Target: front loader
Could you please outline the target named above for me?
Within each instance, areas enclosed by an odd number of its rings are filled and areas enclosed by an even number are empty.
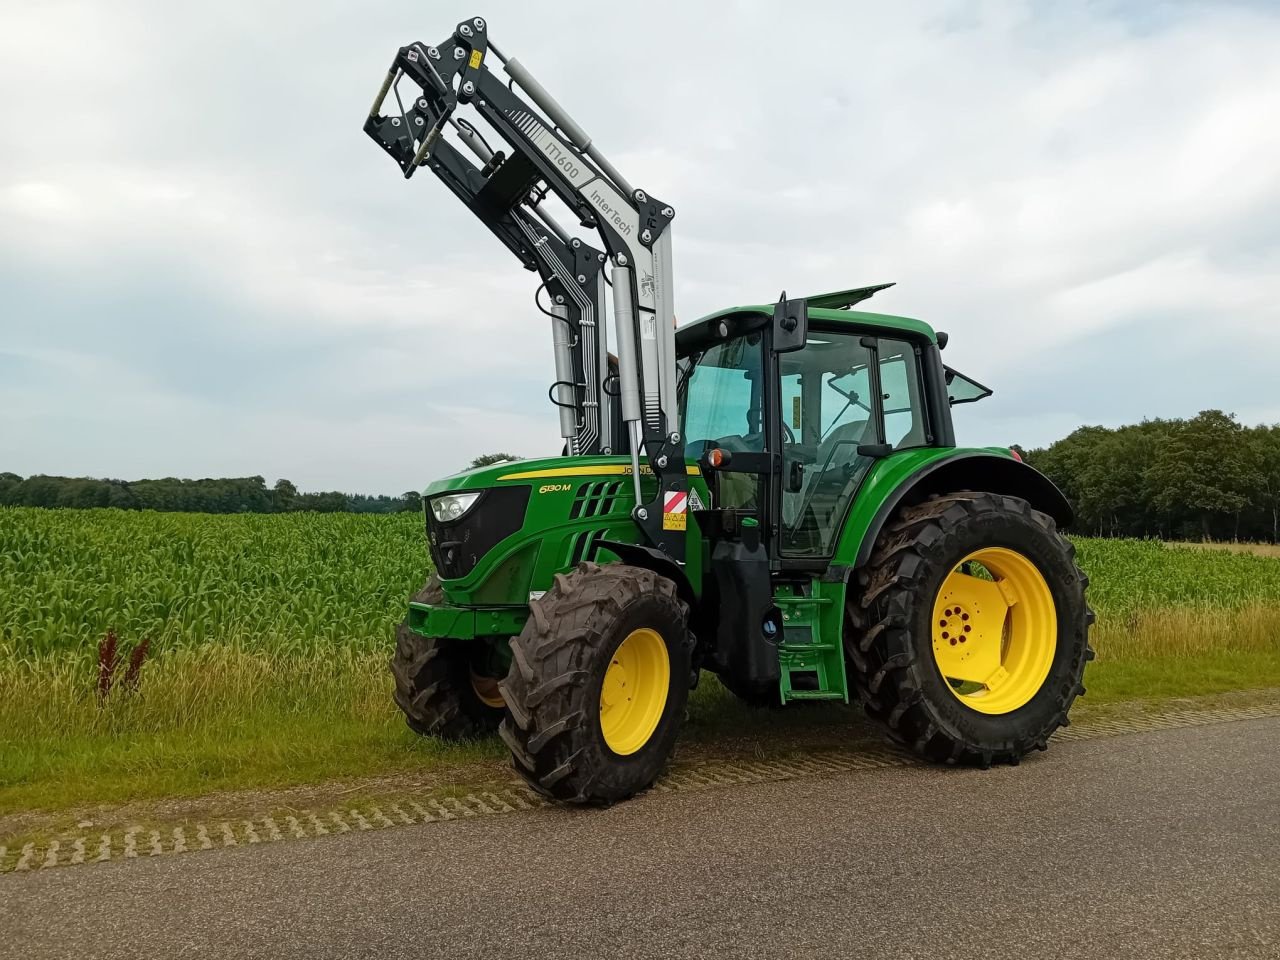
[[[631,185],[519,60],[502,55],[479,17],[463,21],[438,45],[414,42],[398,50],[363,129],[411,176],[424,167],[436,175],[541,282],[534,297],[551,333],[562,455],[496,464],[434,482],[423,494],[433,577],[410,602],[392,661],[396,701],[414,731],[451,740],[499,732],[518,771],[537,792],[570,803],[608,804],[651,786],[672,754],[690,689],[709,670],[740,698],[759,706],[856,699],[896,739],[930,761],[988,766],[1043,749],[1081,693],[1092,617],[1071,545],[1060,533],[1072,511],[1053,484],[1007,449],[956,446],[952,406],[981,399],[991,391],[943,364],[946,337],[921,321],[854,309],[891,283],[731,308],[674,329],[671,205]]]

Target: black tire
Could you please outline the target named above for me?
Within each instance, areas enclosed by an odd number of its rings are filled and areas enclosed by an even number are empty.
[[[530,603],[531,615],[522,633],[510,641],[513,655],[510,671],[500,687],[509,711],[499,731],[512,753],[514,767],[537,792],[559,801],[576,804],[604,805],[623,800],[651,786],[665,768],[672,752],[686,708],[691,672],[691,640],[687,627],[687,606],[680,600],[674,583],[650,570],[628,565],[584,562],[568,574],[557,575],[553,586],[539,599]],[[670,665],[670,683],[660,720],[644,745],[626,756],[615,753],[606,743],[600,721],[600,696],[605,673],[618,646],[633,630],[648,626],[661,636]]]
[[[1085,692],[1082,680],[1086,663],[1094,658],[1086,636],[1094,618],[1084,598],[1088,580],[1076,564],[1074,546],[1058,533],[1052,519],[1018,498],[985,493],[961,492],[938,497],[902,510],[880,536],[868,567],[860,572],[861,596],[849,598],[845,645],[852,683],[869,716],[885,724],[891,736],[930,761],[987,766],[994,762],[1016,763],[1032,749],[1045,749],[1054,730],[1069,724],[1068,713],[1074,700]],[[946,576],[971,552],[991,545],[1014,549],[1033,562],[1050,587],[1057,619],[1056,647],[1046,680],[1028,702],[1006,714],[982,713],[964,704],[951,690],[937,666],[932,649],[934,600]]]
[[[503,709],[486,705],[477,695],[472,684],[472,659],[477,641],[424,637],[411,630],[406,622],[400,622],[395,631],[396,647],[390,666],[394,681],[394,700],[405,716],[407,725],[418,734],[453,741],[481,738],[496,731],[504,713]],[[411,599],[415,602],[437,604],[443,602],[444,596],[437,577],[433,574],[426,585]]]

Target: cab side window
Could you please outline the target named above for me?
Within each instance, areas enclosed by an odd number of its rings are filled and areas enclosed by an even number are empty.
[[[881,339],[878,347],[880,376],[884,410],[885,441],[896,450],[925,445],[928,439],[923,410],[918,358],[912,345],[902,341]]]
[[[780,364],[784,486],[781,495],[782,520],[780,538],[784,555],[806,557],[831,556],[850,505],[875,459],[860,452],[860,447],[885,443],[895,450],[925,445],[929,439],[917,353],[912,343],[888,338],[869,338],[857,331],[812,330],[803,350],[783,355]],[[798,490],[792,477],[799,477]]]

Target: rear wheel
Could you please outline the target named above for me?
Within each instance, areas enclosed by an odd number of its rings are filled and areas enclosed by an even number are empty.
[[[484,646],[486,641],[423,637],[410,629],[406,621],[396,628],[396,649],[389,665],[395,681],[394,698],[404,715],[408,726],[419,734],[449,740],[471,739],[491,734],[497,729],[504,712],[504,704]],[[411,599],[415,602],[438,604],[443,602],[444,596],[437,577],[433,575],[426,585]]]
[[[1058,533],[1052,520],[1020,498],[968,492],[946,495],[903,510],[881,536],[862,580],[862,596],[850,600],[845,646],[854,685],[869,715],[885,724],[892,736],[928,759],[951,763],[1016,762],[1031,749],[1045,749],[1054,730],[1068,723],[1068,710],[1083,690],[1083,670],[1093,655],[1086,637],[1094,616],[1085,603],[1087,579],[1075,564],[1073,545]]]
[[[531,614],[522,633],[511,641],[512,664],[501,688],[509,712],[499,732],[512,751],[514,767],[536,791],[555,799],[578,804],[609,804],[648,788],[662,772],[672,752],[687,700],[691,669],[686,605],[679,599],[674,582],[646,569],[622,564],[582,563],[571,573],[557,576],[551,589],[530,604]]]

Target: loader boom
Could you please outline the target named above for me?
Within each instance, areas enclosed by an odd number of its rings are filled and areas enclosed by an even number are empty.
[[[663,495],[689,489],[677,407],[671,239],[674,208],[631,185],[601,153],[587,134],[517,59],[504,56],[488,38],[486,21],[478,17],[460,22],[449,38],[434,47],[418,42],[399,48],[363,128],[399,165],[406,179],[425,165],[531,270],[538,272],[551,302],[543,311],[551,317],[556,380],[550,394],[559,409],[561,430],[570,456],[630,452],[637,505],[632,516],[648,543],[683,563],[685,546],[684,529],[664,530]],[[570,234],[546,209],[548,195],[555,195],[601,243],[601,250]],[[647,500],[641,491],[641,450],[658,484]],[[612,313],[618,370],[610,377],[607,319]],[[454,115],[462,106],[470,106],[491,132],[492,142],[474,123]],[[502,64],[507,81],[490,70],[494,60]],[[402,84],[414,92],[405,98]]]

